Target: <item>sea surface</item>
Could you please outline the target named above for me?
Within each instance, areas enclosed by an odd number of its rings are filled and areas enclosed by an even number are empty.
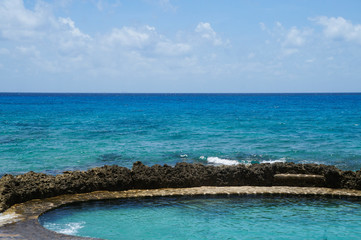
[[[40,217],[40,223],[51,230],[66,234],[93,237],[99,237],[105,239],[201,239],[215,239],[285,239],[301,240],[308,239],[335,239],[339,240],[360,239],[360,229],[361,213],[360,202],[337,199],[309,198],[253,197],[238,197],[178,197],[119,200],[83,203],[64,207],[48,212]]]
[[[361,166],[361,94],[128,94],[48,94],[0,93],[0,176],[7,173],[16,174],[32,171],[56,174],[66,170],[85,170],[91,167],[116,164],[130,168],[135,161],[141,161],[147,165],[162,164],[174,165],[178,162],[194,162],[217,165],[222,164],[249,164],[283,162],[330,164],[345,170],[359,170]]]

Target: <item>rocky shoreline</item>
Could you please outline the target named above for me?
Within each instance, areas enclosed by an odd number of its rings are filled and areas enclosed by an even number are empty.
[[[134,189],[182,188],[206,186],[288,186],[319,187],[349,189],[361,190],[361,171],[343,171],[333,166],[312,164],[277,163],[271,164],[257,164],[248,166],[244,165],[222,166],[212,166],[199,164],[181,163],[177,163],[174,167],[166,165],[162,166],[156,165],[150,167],[146,166],[140,162],[134,162],[132,169],[113,165],[94,168],[86,171],[68,171],[55,176],[42,173],[29,172],[21,175],[15,176],[7,174],[0,179],[0,212],[4,211],[13,205],[18,203],[22,203],[34,199],[42,199],[66,194],[85,193],[104,190],[113,191],[118,191]],[[311,181],[300,178],[294,177],[289,181],[284,177],[275,178],[276,174],[305,174],[318,176]]]

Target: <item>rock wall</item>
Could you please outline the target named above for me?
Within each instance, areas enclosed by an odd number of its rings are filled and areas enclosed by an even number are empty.
[[[47,198],[64,194],[83,193],[101,190],[155,189],[158,188],[179,188],[205,186],[268,186],[279,185],[274,180],[274,174],[311,174],[324,176],[324,180],[322,183],[318,182],[317,186],[332,188],[361,189],[361,171],[354,172],[350,171],[342,171],[333,166],[310,164],[278,163],[272,164],[257,164],[249,166],[242,165],[226,166],[208,166],[200,164],[178,163],[173,167],[166,165],[162,166],[156,165],[150,167],[146,166],[140,162],[134,162],[132,169],[121,167],[116,165],[99,167],[84,171],[68,171],[55,176],[41,173],[29,172],[21,175],[15,176],[7,174],[0,179],[0,212],[2,212],[14,204],[23,202],[33,199]],[[311,182],[306,184],[310,187],[316,186]]]

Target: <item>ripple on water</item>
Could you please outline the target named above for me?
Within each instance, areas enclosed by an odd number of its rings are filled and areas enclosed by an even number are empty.
[[[116,200],[86,203],[71,205],[51,211],[41,216],[40,221],[44,226],[52,230],[60,232],[77,230],[74,234],[81,236],[99,237],[109,239],[117,239],[121,238],[128,239],[357,239],[361,232],[359,225],[361,218],[360,202],[335,199],[292,197],[288,198],[272,197],[167,197],[148,199]]]

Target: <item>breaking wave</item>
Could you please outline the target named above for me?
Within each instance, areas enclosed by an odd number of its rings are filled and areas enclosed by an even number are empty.
[[[51,223],[49,224],[45,224],[44,227],[51,230],[56,231],[56,232],[68,235],[76,235],[81,228],[83,228],[85,223],[83,222],[72,222],[74,223],[60,224]]]
[[[261,163],[267,163],[271,164],[278,163],[283,163],[287,162],[286,158],[285,157],[277,159],[271,160],[239,160],[229,159],[211,156],[209,157],[202,156],[198,159],[205,160],[206,160],[208,164],[219,166],[217,165],[235,165],[242,164],[247,165]]]
[[[203,156],[202,156],[199,158],[203,160],[206,159],[209,164],[218,165],[234,165],[241,164],[240,162],[236,160],[224,159],[217,157],[207,157],[207,158]]]

